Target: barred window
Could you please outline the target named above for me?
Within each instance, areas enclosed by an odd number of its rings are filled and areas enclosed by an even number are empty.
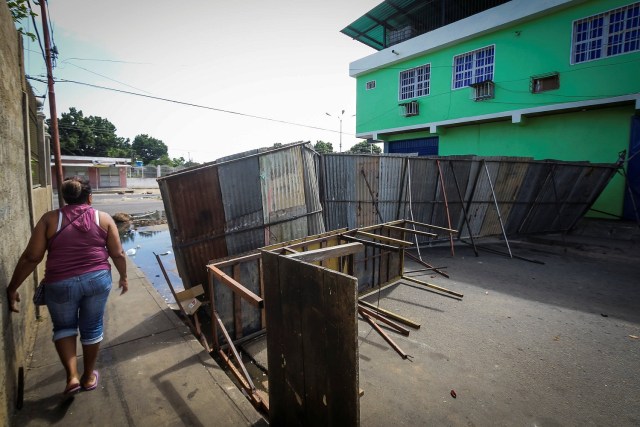
[[[572,64],[581,63],[640,50],[640,1],[632,4],[575,21],[573,25],[572,46]]]
[[[430,64],[417,67],[400,72],[399,93],[399,99],[404,100],[429,95],[430,85]]]
[[[462,54],[454,57],[453,84],[453,89],[463,88],[474,84],[493,80],[494,73],[495,53],[495,47],[494,45]]]

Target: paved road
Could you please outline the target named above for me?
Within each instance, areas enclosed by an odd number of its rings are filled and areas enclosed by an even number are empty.
[[[105,194],[98,193],[93,195],[93,206],[97,209],[108,213],[112,215],[121,212],[131,214],[144,213],[154,211],[164,211],[164,205],[160,195],[156,193],[149,195],[140,193],[114,194],[109,193]],[[57,197],[54,197],[54,208],[57,208]]]

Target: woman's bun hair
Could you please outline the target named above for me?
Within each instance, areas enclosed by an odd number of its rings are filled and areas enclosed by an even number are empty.
[[[87,203],[89,197],[92,191],[89,181],[83,178],[74,176],[67,178],[63,181],[61,189],[63,198],[67,204],[82,204]]]

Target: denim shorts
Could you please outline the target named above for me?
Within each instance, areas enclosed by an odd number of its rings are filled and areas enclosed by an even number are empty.
[[[77,336],[80,331],[80,340],[83,345],[89,345],[99,343],[103,338],[103,318],[106,304],[112,285],[111,270],[99,270],[59,281],[45,284],[45,299],[53,324],[53,341],[72,336]]]

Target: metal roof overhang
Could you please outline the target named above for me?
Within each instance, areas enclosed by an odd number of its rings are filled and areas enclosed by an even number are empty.
[[[386,37],[389,30],[396,30],[404,28],[412,28],[415,32],[412,36],[420,35],[496,6],[507,2],[510,0],[386,0],[340,31],[350,37],[377,50],[381,50],[391,45],[387,43]]]

